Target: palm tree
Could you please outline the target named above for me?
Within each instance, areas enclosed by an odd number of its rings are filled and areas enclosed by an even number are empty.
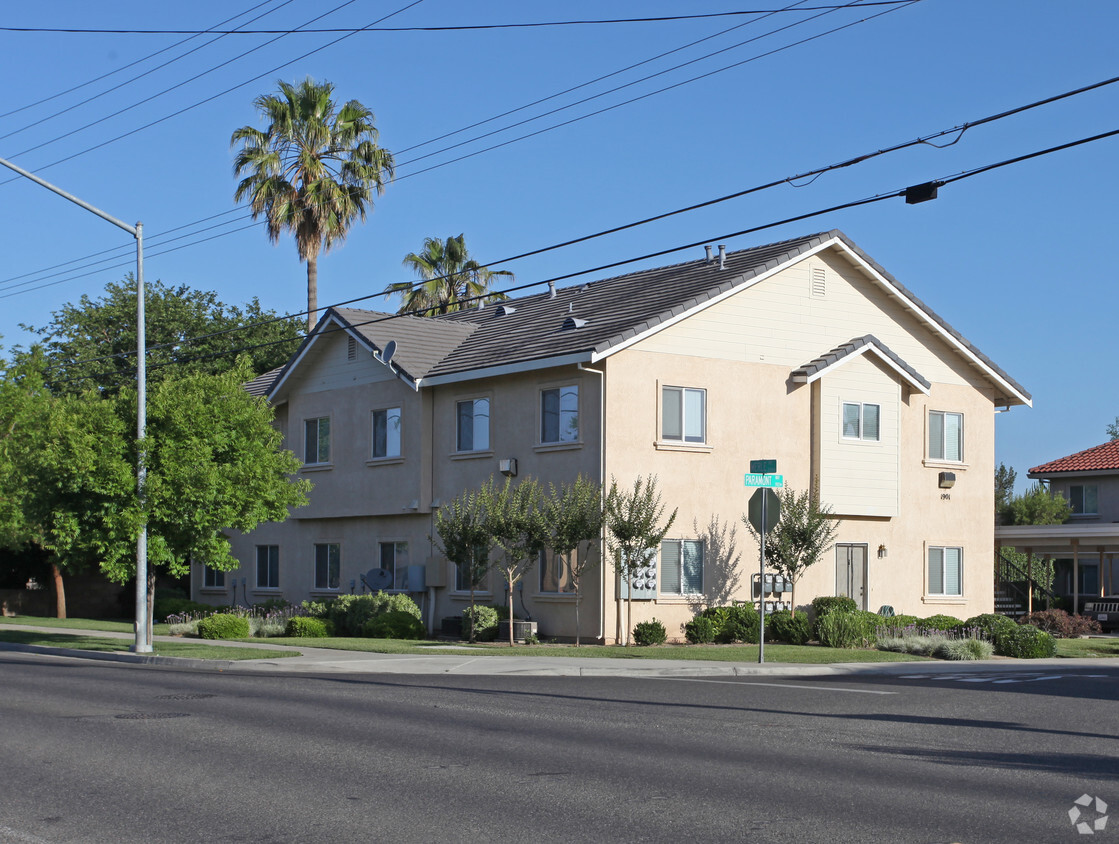
[[[422,283],[401,282],[390,285],[384,291],[385,295],[400,293],[404,300],[397,313],[428,311],[443,314],[468,308],[480,301],[486,303],[504,300],[508,297],[502,293],[489,291],[496,277],[514,278],[512,272],[502,270],[494,271],[482,266],[471,258],[464,242],[464,235],[449,237],[444,241],[437,238],[426,238],[421,253],[408,253],[402,264],[411,268]]]
[[[239,202],[248,197],[253,218],[264,215],[270,240],[275,243],[285,231],[294,234],[300,260],[307,262],[308,332],[315,325],[317,313],[317,256],[344,240],[355,217],[365,221],[374,190],[383,195],[385,183],[394,176],[393,154],[378,146],[373,112],[354,99],[336,111],[332,82],[317,83],[309,77],[297,85],[279,81],[279,92],[258,97],[254,102],[259,113],[270,122],[265,132],[248,125],[233,132],[230,147],[242,144],[234,163],[234,175],[243,176],[233,196]]]

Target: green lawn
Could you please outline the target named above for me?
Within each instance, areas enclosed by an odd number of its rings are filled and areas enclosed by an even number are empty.
[[[132,643],[130,639],[102,637],[57,633],[0,629],[0,641],[22,644],[103,652],[128,652]],[[198,640],[177,642],[154,642],[153,651],[154,655],[204,659],[234,660],[269,659],[298,656],[300,652],[214,645]]]
[[[1119,657],[1119,638],[1110,639],[1102,638],[1078,639],[1057,639],[1057,658],[1080,658]]]
[[[51,627],[112,632],[134,633],[134,622],[130,620],[124,620],[116,621],[73,618],[61,619],[50,617],[23,616],[5,617],[0,616],[0,625],[5,623],[45,627]],[[153,626],[153,635],[168,635],[169,631],[168,625],[156,622]]]

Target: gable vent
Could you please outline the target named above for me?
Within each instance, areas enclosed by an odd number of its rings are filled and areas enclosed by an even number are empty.
[[[503,316],[514,313],[516,309],[515,307],[506,305],[500,305],[496,310],[496,316]]]
[[[562,329],[566,330],[582,328],[587,324],[587,320],[568,315],[563,324]]]
[[[351,337],[347,337],[347,360],[352,361],[357,360],[357,346],[355,338]]]
[[[822,267],[812,267],[810,277],[810,295],[813,297],[823,298],[826,294],[826,270]]]

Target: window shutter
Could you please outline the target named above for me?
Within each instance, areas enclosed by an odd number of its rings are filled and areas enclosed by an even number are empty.
[[[662,593],[680,594],[681,590],[681,562],[680,543],[676,541],[667,541],[661,543],[660,564],[660,584]]]
[[[944,548],[933,547],[929,549],[928,560],[928,593],[933,595],[944,594]]]

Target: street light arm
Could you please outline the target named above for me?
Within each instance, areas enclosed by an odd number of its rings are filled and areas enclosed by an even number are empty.
[[[0,164],[27,178],[113,224],[123,229],[138,238],[139,234],[137,227],[128,224],[97,208],[35,175],[0,157]]]

